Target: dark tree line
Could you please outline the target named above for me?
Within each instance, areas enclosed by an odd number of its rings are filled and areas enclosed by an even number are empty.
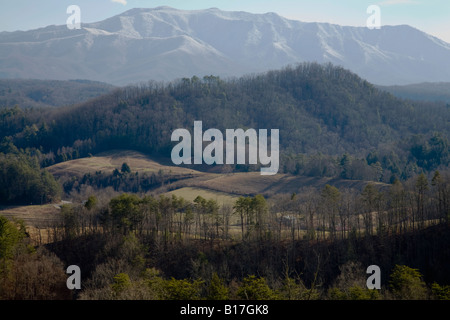
[[[64,212],[68,212],[70,233],[82,234],[89,230],[100,230],[114,233],[120,229],[124,235],[131,231],[150,237],[154,241],[166,243],[175,241],[189,242],[194,239],[201,239],[212,244],[217,240],[226,241],[293,241],[307,240],[318,241],[356,238],[366,235],[376,235],[381,236],[416,231],[430,225],[450,222],[450,188],[448,172],[436,172],[428,178],[423,173],[404,182],[396,180],[390,185],[369,183],[361,190],[345,188],[341,189],[328,184],[320,190],[313,188],[305,188],[297,194],[277,194],[267,199],[261,195],[240,197],[233,206],[221,205],[214,200],[208,200],[198,196],[193,203],[176,196],[153,196],[149,193],[141,192],[141,196],[133,193],[125,193],[99,208],[89,204],[83,206],[67,207]],[[130,182],[136,180],[136,174],[127,171],[127,166],[122,165],[121,175],[125,186],[134,187],[139,186]],[[90,175],[85,175],[82,180],[89,179]]]
[[[38,300],[85,299],[110,300],[116,299],[175,300],[274,300],[278,299],[289,300],[335,299],[342,300],[408,299],[420,300],[427,299],[443,300],[450,299],[450,286],[436,282],[437,271],[431,278],[421,273],[428,266],[419,264],[420,268],[404,265],[412,262],[407,255],[418,249],[425,250],[435,247],[436,237],[443,236],[448,238],[448,232],[437,228],[413,235],[404,235],[397,239],[373,239],[369,242],[364,241],[358,246],[349,246],[343,243],[322,244],[298,243],[296,253],[303,258],[301,263],[287,265],[285,261],[280,269],[273,253],[277,252],[286,253],[286,247],[281,243],[273,244],[275,251],[265,244],[256,246],[248,242],[243,246],[231,246],[207,250],[179,244],[173,249],[178,255],[166,255],[157,248],[148,246],[132,233],[122,236],[118,234],[81,236],[67,234],[64,240],[34,249],[30,244],[23,223],[0,217],[0,300]],[[375,260],[384,268],[382,290],[368,290],[365,285],[366,276],[364,264]],[[381,247],[386,248],[400,247],[400,251],[388,252],[383,257],[394,255],[406,260],[387,263],[376,253],[371,253],[370,260],[349,258],[343,252],[349,248],[356,254]],[[83,268],[82,289],[75,294],[67,289],[65,268],[68,263],[75,263]],[[235,276],[231,273],[236,266],[243,266],[242,262],[256,272]],[[415,258],[414,263],[430,260],[436,263],[442,262],[431,254],[420,259]],[[179,278],[173,276],[173,267],[178,267],[187,275]],[[262,271],[269,260],[275,272]],[[269,255],[267,260],[254,258],[263,253]],[[110,205],[118,205],[115,199]],[[312,277],[308,274],[311,268],[313,272]],[[338,266],[337,270],[333,270],[332,265]],[[303,270],[300,274],[295,269]],[[259,265],[260,269],[252,269]],[[120,197],[119,202],[126,198]]]
[[[299,194],[281,195],[267,200],[260,195],[239,198],[233,206],[220,205],[214,200],[205,199],[200,196],[191,202],[177,196],[143,197],[132,194],[122,194],[100,204],[93,195],[82,205],[67,205],[62,208],[60,222],[52,227],[52,241],[47,247],[67,263],[78,264],[84,268],[86,288],[83,297],[88,299],[103,298],[113,299],[119,296],[133,298],[172,299],[171,290],[166,285],[181,286],[193,294],[191,298],[208,298],[213,277],[225,286],[228,298],[247,299],[254,288],[248,288],[248,296],[238,294],[239,288],[246,285],[264,288],[266,294],[254,297],[272,299],[289,297],[293,299],[426,299],[441,296],[447,299],[450,280],[446,272],[450,255],[449,249],[450,189],[448,174],[436,172],[430,179],[422,174],[402,183],[398,180],[388,188],[369,183],[362,191],[341,189],[328,185],[319,190],[309,189]],[[367,291],[364,281],[367,277],[364,268],[372,264],[379,265],[382,270],[383,291]],[[148,293],[141,284],[157,280],[163,291]]]
[[[42,169],[39,162],[39,158],[36,154],[23,152],[19,151],[14,145],[6,143],[0,146],[6,153],[0,152],[0,204],[4,205],[19,204],[43,204],[58,201],[61,195],[61,188],[54,178],[46,169]]]

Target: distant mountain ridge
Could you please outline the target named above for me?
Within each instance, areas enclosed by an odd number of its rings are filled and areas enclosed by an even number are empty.
[[[50,26],[35,30],[0,33],[0,78],[28,78],[66,80],[71,79],[87,79],[121,85],[151,80],[166,81],[184,77],[211,75],[232,77],[254,72],[261,72],[303,62],[331,63],[348,69],[375,84],[386,85],[450,81],[450,44],[408,26],[385,26],[378,30],[361,27],[348,27],[323,23],[308,23],[286,19],[274,13],[260,14],[224,11],[214,8],[203,10],[184,11],[167,7],[159,7],[152,9],[133,9],[99,22],[83,24],[80,30],[70,30],[65,26]]]
[[[109,84],[84,80],[72,80],[68,81],[24,79],[0,79],[0,108],[7,107],[12,107],[16,105],[23,108],[60,107],[66,105],[71,105],[81,103],[104,94],[111,92],[115,87]]]
[[[378,86],[379,89],[389,92],[396,96],[400,98],[406,99],[426,101],[440,101],[445,103],[450,104],[450,83],[440,82],[438,83],[423,83],[413,84],[401,86]]]

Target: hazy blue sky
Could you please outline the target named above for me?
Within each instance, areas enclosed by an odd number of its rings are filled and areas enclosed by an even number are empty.
[[[181,9],[204,9],[214,7],[224,10],[243,11],[258,13],[275,12],[287,18],[309,22],[316,21],[355,26],[364,26],[369,15],[366,10],[369,5],[378,5],[381,9],[381,25],[394,25],[407,24],[440,38],[450,43],[450,0],[278,0],[274,1],[262,0],[176,0],[168,1],[146,0],[13,0],[9,1],[1,0],[0,9],[0,31],[28,30],[53,24],[64,24],[69,16],[66,12],[68,6],[73,4],[81,7],[81,22],[92,22],[101,20],[135,7],[155,7],[165,5]]]

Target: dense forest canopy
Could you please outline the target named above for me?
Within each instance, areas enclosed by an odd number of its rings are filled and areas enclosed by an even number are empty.
[[[83,287],[79,299],[443,299],[450,299],[448,268],[450,205],[448,125],[450,110],[444,103],[415,102],[398,99],[342,68],[308,63],[267,73],[226,80],[213,76],[185,78],[168,84],[150,83],[122,88],[80,104],[55,108],[30,108],[11,106],[0,109],[0,205],[55,203],[63,193],[81,192],[84,200],[61,204],[51,224],[37,231],[38,251],[29,245],[32,238],[21,222],[0,217],[0,299],[69,299],[72,295],[65,287],[66,275],[63,267],[75,264],[83,270]],[[199,196],[190,201],[172,194],[151,194],[152,189],[166,182],[163,172],[139,172],[125,162],[111,172],[99,171],[57,181],[45,167],[58,163],[113,149],[133,149],[170,161],[171,133],[178,128],[192,129],[196,120],[202,120],[204,128],[231,129],[280,129],[280,171],[297,175],[367,180],[361,190],[326,185],[320,188],[302,186],[297,194],[278,193],[269,197],[259,194],[238,197],[232,205]],[[375,291],[365,288],[366,267],[375,263],[382,269],[382,291]],[[256,166],[240,165],[232,169],[242,171],[259,170]],[[50,276],[43,286],[42,273]]]
[[[168,159],[174,143],[170,140],[172,132],[179,127],[192,131],[194,121],[201,120],[204,128],[231,129],[280,129],[280,172],[304,175],[391,182],[397,179],[405,180],[421,172],[430,173],[448,166],[450,159],[448,142],[450,110],[444,103],[414,102],[396,98],[341,67],[306,63],[281,70],[224,80],[214,76],[185,78],[166,84],[152,82],[116,89],[112,92],[81,104],[53,109],[23,109],[16,106],[0,109],[0,138],[9,140],[20,149],[27,150],[37,156],[44,167],[60,162],[111,149],[133,149]],[[239,170],[258,170],[254,165],[233,168]]]
[[[29,153],[21,152],[8,140],[4,140],[0,145],[1,152],[0,153],[0,204],[41,204],[51,202],[58,200],[61,194],[61,188],[52,175],[45,169],[41,168],[38,157]]]

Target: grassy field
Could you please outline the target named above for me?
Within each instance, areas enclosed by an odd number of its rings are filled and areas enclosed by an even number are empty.
[[[49,232],[50,228],[58,218],[58,215],[60,211],[60,206],[63,202],[56,204],[35,205],[21,206],[14,206],[0,207],[0,215],[12,220],[14,219],[23,221],[27,232],[30,236],[31,244],[38,244],[47,243],[50,237]]]
[[[233,197],[242,195],[246,196],[251,195],[262,194],[268,197],[277,194],[287,194],[298,193],[304,187],[322,188],[327,184],[333,185],[339,188],[349,188],[362,189],[368,182],[360,181],[326,178],[299,176],[280,174],[269,176],[263,176],[258,172],[244,172],[228,173],[206,172],[162,163],[154,160],[139,152],[122,150],[118,150],[103,153],[90,157],[73,160],[57,164],[47,168],[56,178],[63,176],[82,176],[87,173],[94,173],[98,171],[111,172],[115,169],[120,169],[122,164],[126,162],[133,172],[162,172],[173,181],[170,185],[166,185],[160,190],[155,190],[156,193],[176,192],[190,197],[193,190],[216,192],[229,195]],[[179,191],[176,189],[185,189]]]
[[[226,205],[233,206],[238,196],[253,196],[257,194],[262,194],[269,199],[272,195],[299,193],[304,187],[322,188],[327,184],[333,185],[339,188],[352,188],[361,190],[368,183],[363,181],[297,176],[282,174],[270,176],[263,176],[258,172],[243,172],[229,173],[203,172],[187,168],[175,166],[150,158],[140,152],[125,150],[114,150],[89,157],[73,160],[57,164],[46,169],[57,178],[64,176],[76,176],[81,177],[87,173],[94,173],[98,171],[111,172],[115,169],[120,169],[124,161],[128,164],[133,172],[148,172],[163,173],[171,179],[171,183],[152,191],[152,195],[164,194],[169,196],[173,194],[192,202],[199,195],[206,199],[212,199],[217,201],[219,205]],[[32,205],[0,208],[0,214],[9,218],[23,219],[30,234],[35,234],[45,229],[55,217],[59,210],[59,204],[49,204],[41,206]],[[66,196],[62,199],[73,201]]]
[[[177,196],[177,197],[181,197],[188,201],[193,201],[197,196],[201,196],[206,199],[209,200],[209,199],[216,200],[220,206],[224,205],[228,205],[233,206],[239,196],[232,195],[228,193],[211,190],[207,189],[187,187],[182,187],[184,188],[177,189],[166,193],[166,195],[170,196],[173,194]]]
[[[107,172],[111,172],[115,169],[120,169],[123,163],[127,163],[133,172],[148,173],[162,171],[172,175],[192,175],[196,176],[204,174],[203,173],[195,170],[174,166],[168,166],[149,158],[141,153],[133,151],[118,150],[98,154],[94,156],[72,160],[56,164],[47,168],[50,173],[57,177],[65,175],[82,176],[87,173],[94,173],[98,171]]]

